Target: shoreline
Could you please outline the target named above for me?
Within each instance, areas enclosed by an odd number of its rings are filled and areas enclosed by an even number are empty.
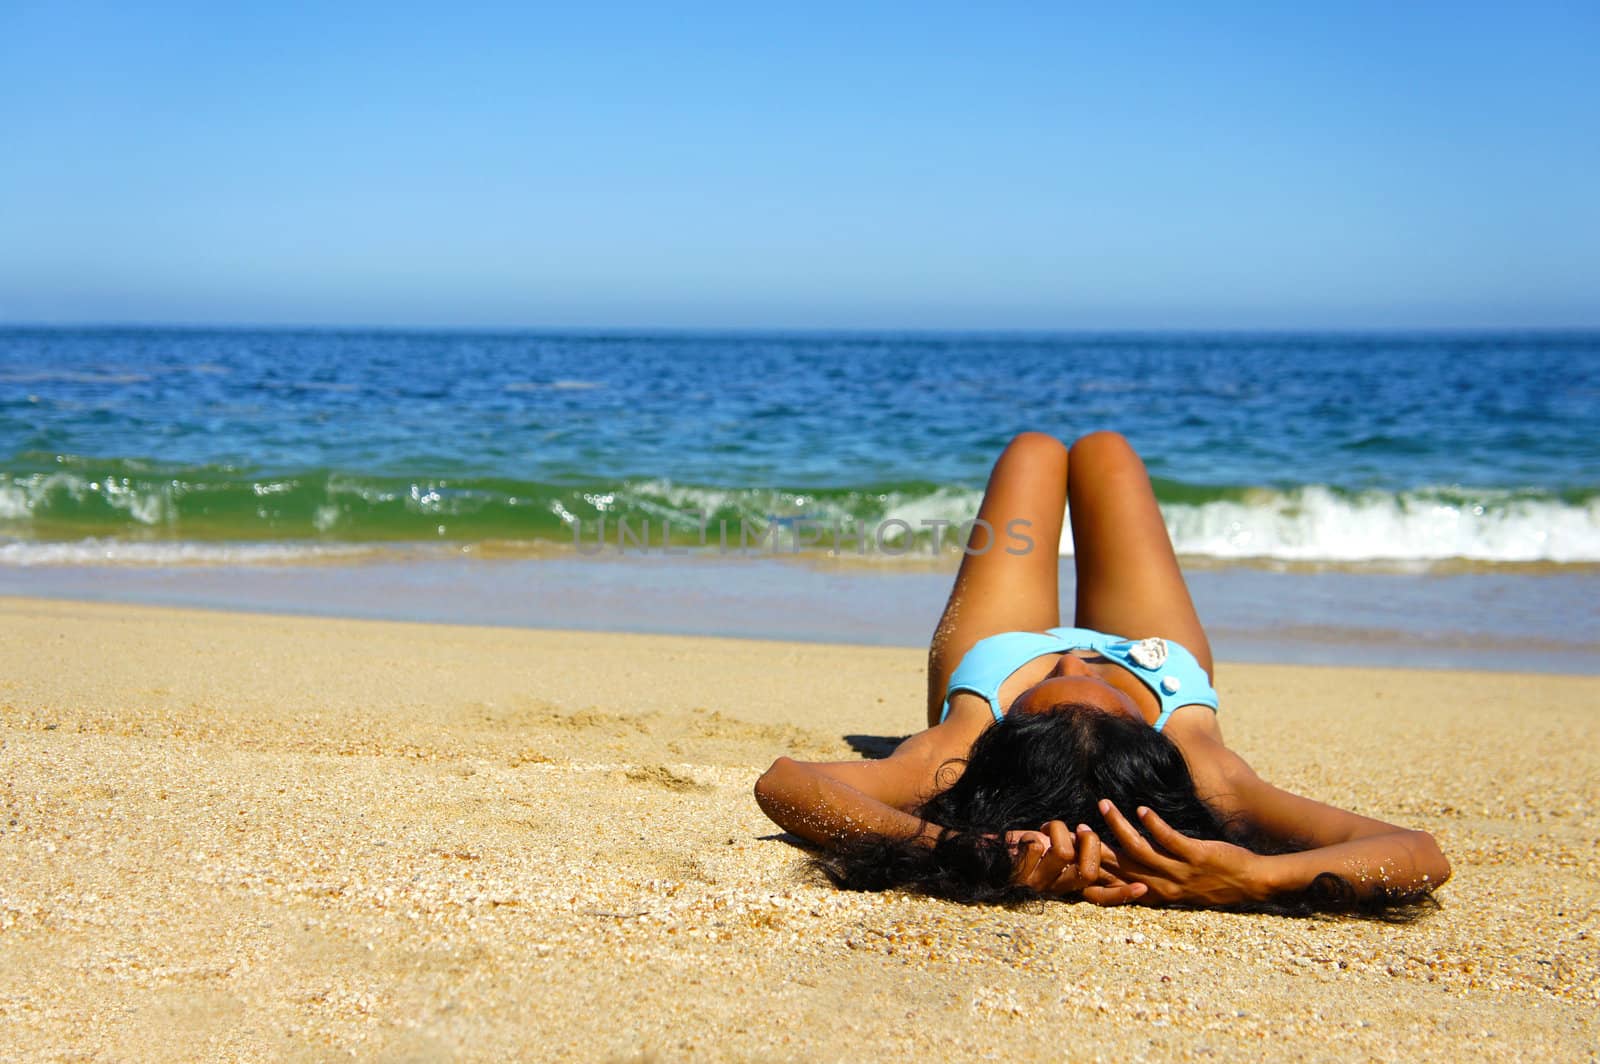
[[[0,1004],[9,1052],[35,1057],[215,1055],[254,1058],[332,1054],[661,1060],[823,1057],[874,1060],[989,1052],[998,1038],[1020,1056],[1206,1059],[1277,1055],[1385,1060],[1584,1057],[1599,1036],[1600,937],[1600,679],[1485,672],[1438,672],[1222,663],[1223,728],[1262,775],[1295,791],[1435,833],[1456,867],[1437,910],[1413,925],[1049,903],[1013,910],[838,891],[821,883],[750,799],[752,780],[775,756],[848,759],[920,727],[924,660],[917,649],[325,619],[5,597],[0,621]]]
[[[314,567],[327,564],[380,566],[423,562],[547,560],[594,563],[658,563],[664,560],[694,564],[772,562],[812,568],[879,572],[932,571],[953,573],[964,552],[948,540],[936,551],[925,540],[905,549],[851,551],[818,545],[786,546],[767,539],[742,548],[731,544],[718,547],[694,540],[678,542],[608,542],[598,547],[564,538],[405,539],[401,538],[314,538],[244,539],[221,536],[174,538],[165,535],[60,537],[0,536],[0,571],[84,567],[127,569],[151,568]],[[1439,556],[1300,557],[1292,555],[1191,553],[1179,550],[1177,556],[1185,572],[1242,570],[1307,574],[1338,573],[1353,575],[1600,575],[1600,559],[1567,560]],[[1057,557],[1065,564],[1073,553],[1062,548]]]
[[[544,629],[720,636],[884,646],[924,647],[949,589],[955,563],[877,565],[798,558],[595,557],[448,557],[348,564],[332,557],[311,565],[68,566],[0,567],[0,595],[281,614]],[[1600,570],[1384,572],[1202,565],[1188,570],[1187,580],[1218,657],[1244,661],[1600,674]],[[1059,560],[1063,617],[1070,617],[1073,579],[1071,557]]]

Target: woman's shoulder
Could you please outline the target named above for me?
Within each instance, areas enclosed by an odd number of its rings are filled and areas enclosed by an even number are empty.
[[[1228,749],[1215,710],[1208,705],[1196,703],[1182,706],[1174,710],[1162,729],[1162,734],[1176,745],[1183,754],[1193,774],[1198,778],[1199,772],[1214,764],[1222,766],[1237,760],[1237,755]]]

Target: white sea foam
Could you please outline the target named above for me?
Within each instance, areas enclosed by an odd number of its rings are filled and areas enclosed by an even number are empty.
[[[96,565],[141,566],[212,565],[276,565],[349,560],[376,553],[368,546],[285,543],[128,542],[111,539],[89,538],[71,542],[0,541],[0,566],[73,566]]]
[[[1342,496],[1319,486],[1288,492],[1260,492],[1243,502],[1214,501],[1195,506],[1175,505],[1163,509],[1176,548],[1180,553],[1222,559],[1262,558],[1301,561],[1438,561],[1454,559],[1504,563],[1600,563],[1600,498],[1575,505],[1548,498],[1519,498],[1509,493],[1478,492],[1466,499],[1429,491]]]
[[[0,482],[0,520],[23,520],[31,517],[32,503],[29,491],[23,486],[13,483]]]
[[[125,477],[109,476],[102,479],[91,479],[73,472],[62,471],[36,475],[20,480],[0,480],[0,520],[22,520],[32,517],[55,494],[65,495],[78,505],[97,495],[108,507],[126,512],[135,522],[144,525],[158,525],[170,519],[175,510],[174,483],[164,482],[152,489],[146,486],[135,487]]]

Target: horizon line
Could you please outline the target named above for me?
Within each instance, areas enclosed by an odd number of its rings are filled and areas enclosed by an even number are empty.
[[[322,323],[293,323],[162,321],[0,321],[0,330],[58,330],[113,331],[121,330],[228,331],[305,333],[374,332],[453,334],[556,334],[705,335],[756,336],[778,334],[846,335],[891,334],[914,335],[1003,335],[1026,336],[1073,335],[1283,335],[1314,334],[1402,335],[1443,334],[1577,334],[1600,332],[1600,323],[1555,325],[1438,325],[1150,326],[932,326],[720,325],[557,325],[553,324],[489,325]]]

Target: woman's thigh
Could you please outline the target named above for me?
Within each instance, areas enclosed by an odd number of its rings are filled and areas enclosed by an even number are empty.
[[[1058,439],[1041,433],[1023,433],[1012,440],[995,463],[950,596],[930,643],[928,678],[928,715],[930,726],[937,722],[949,676],[972,645],[982,638],[1005,631],[1046,629],[1060,624],[1058,556],[1067,491],[1068,450]]]
[[[1070,462],[1069,499],[1076,568],[1076,625],[1135,638],[1157,636],[1177,641],[1193,653],[1209,676],[1214,668],[1210,647],[1190,596],[1142,461],[1122,436],[1109,432],[1089,435],[1072,445]]]

